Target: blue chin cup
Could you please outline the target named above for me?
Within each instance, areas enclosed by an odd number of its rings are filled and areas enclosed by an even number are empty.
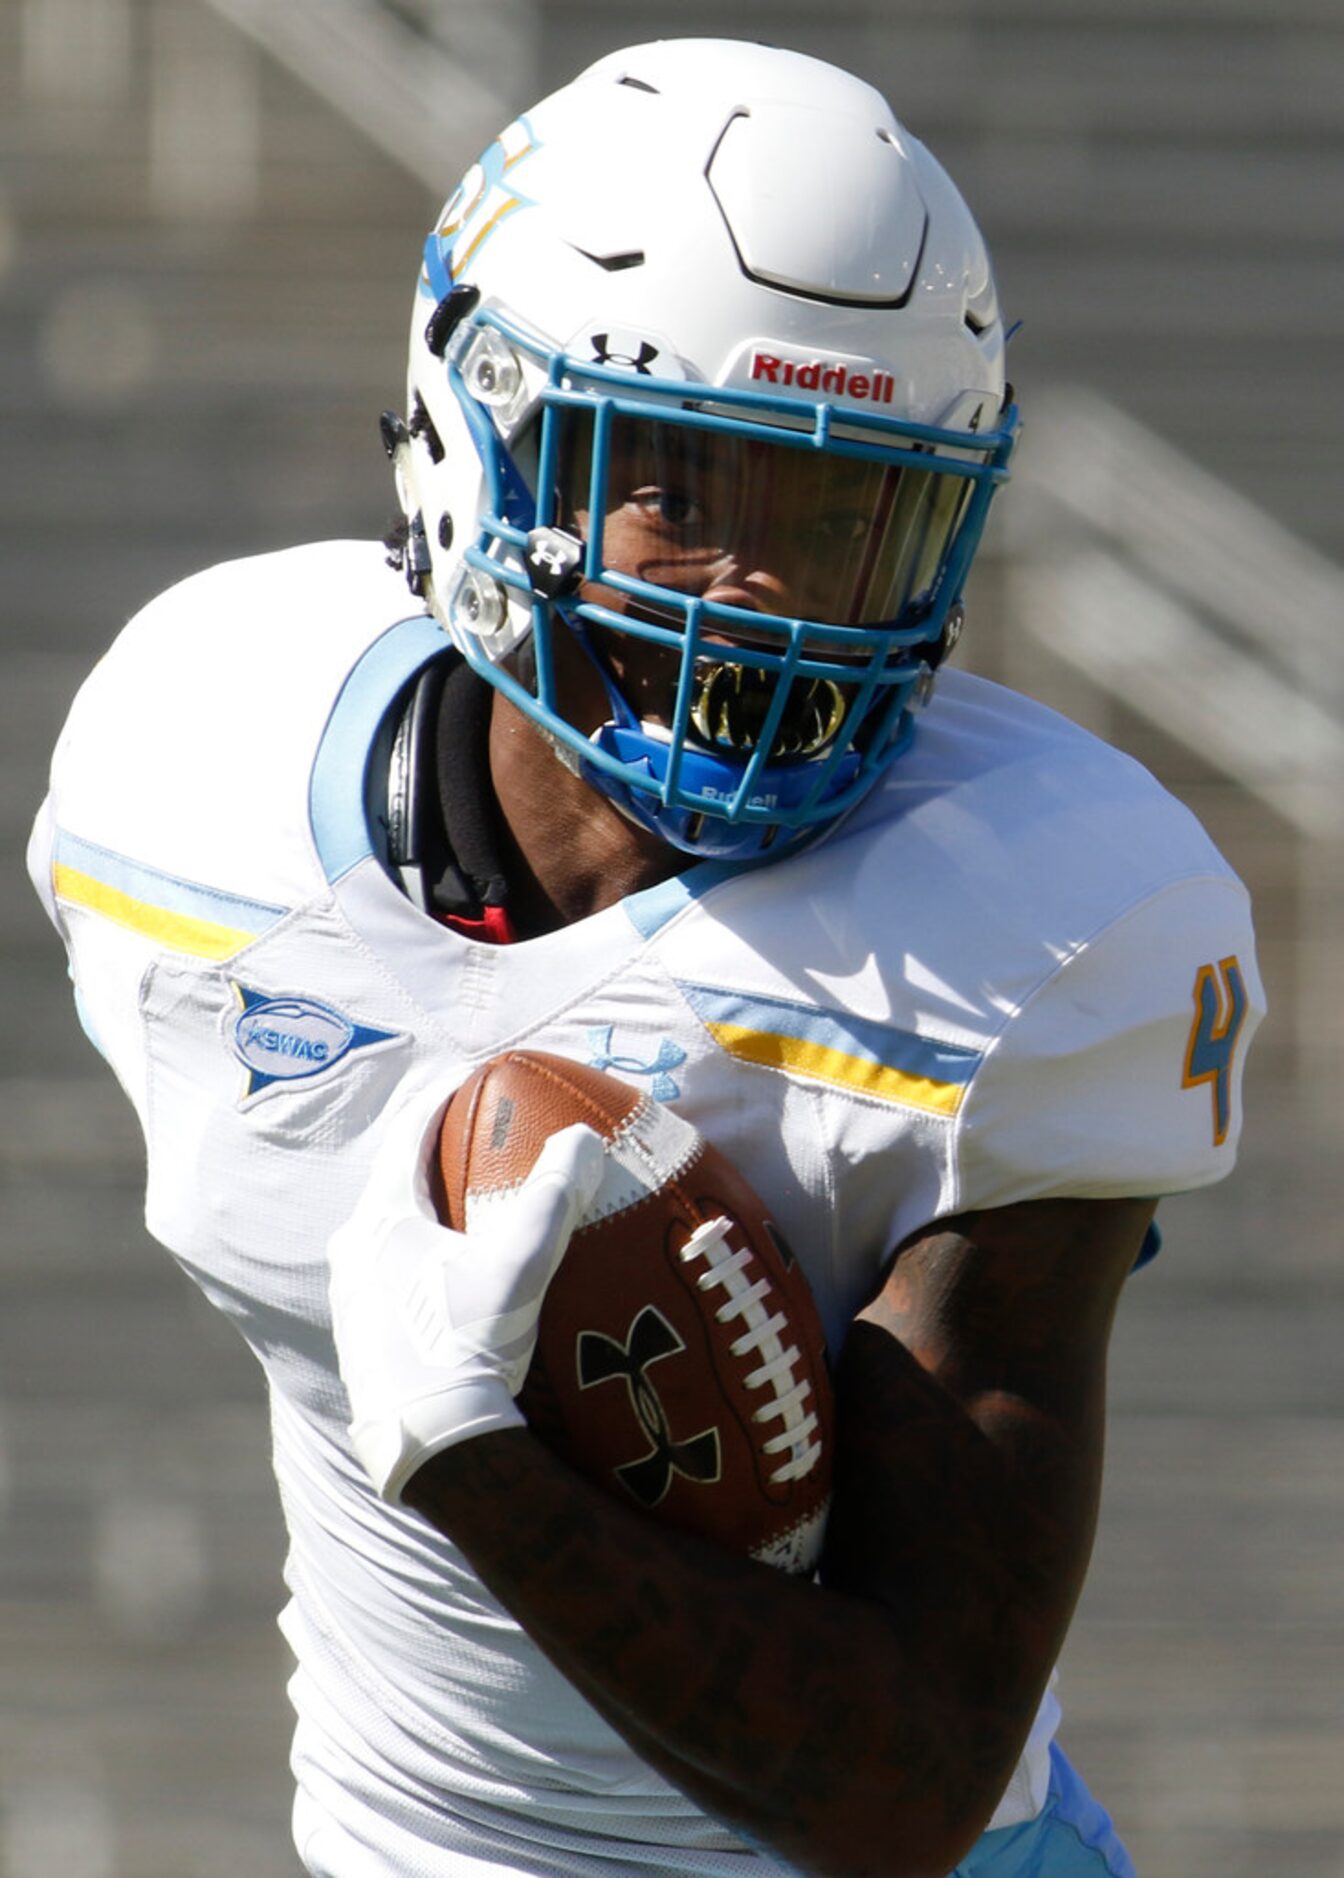
[[[757,778],[758,786],[732,820],[728,810],[742,792],[743,768],[708,752],[691,749],[681,753],[679,790],[669,797],[667,782],[673,749],[643,732],[608,724],[593,735],[592,747],[616,766],[614,771],[601,771],[591,757],[581,763],[581,772],[592,785],[610,797],[629,819],[653,831],[670,845],[700,858],[743,863],[781,856],[814,840],[834,823],[834,810],[817,820],[790,825],[789,818],[802,806],[813,781],[804,768],[766,767]],[[842,794],[851,791],[861,764],[857,756],[847,752],[836,777]],[[704,809],[685,806],[686,795],[707,805]],[[855,801],[867,790],[853,791]],[[740,819],[745,810],[753,819]]]

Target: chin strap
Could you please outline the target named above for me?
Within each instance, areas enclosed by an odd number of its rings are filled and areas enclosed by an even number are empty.
[[[455,915],[439,914],[440,923],[468,938],[478,942],[501,945],[515,943],[518,937],[507,908],[501,905],[484,905],[480,919],[474,920]]]

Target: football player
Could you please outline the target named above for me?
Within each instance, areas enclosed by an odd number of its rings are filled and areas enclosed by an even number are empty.
[[[148,1144],[148,1224],[245,1335],[265,1367],[288,1533],[298,1850],[321,1878],[652,1873],[1121,1878],[1131,1861],[1057,1743],[1052,1673],[1087,1566],[1099,1495],[1107,1334],[1127,1276],[1151,1247],[1156,1197],[1224,1176],[1236,1152],[1241,1064],[1262,1004],[1245,891],[1192,818],[1137,765],[1031,701],[944,668],[989,503],[1007,475],[1018,422],[1004,376],[1004,330],[985,244],[949,177],[866,83],[814,60],[755,45],[680,41],[613,54],[506,128],[458,187],[426,242],[412,321],[408,411],[383,423],[405,519],[396,548],[337,541],[211,569],[154,601],[124,631],[74,703],[32,846],[32,872],[67,945],[83,1020],[136,1106]],[[788,1228],[828,1329],[839,1397],[835,1495],[819,1571],[802,1577],[669,1531],[578,1477],[538,1444],[515,1407],[548,1277],[596,1177],[592,1136],[566,1130],[477,1244],[427,1217],[423,1167],[438,1111],[474,1066],[516,1045],[604,1068],[673,1107],[739,1165]]]

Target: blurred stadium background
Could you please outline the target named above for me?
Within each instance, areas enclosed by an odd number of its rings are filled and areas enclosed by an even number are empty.
[[[1062,707],[1145,760],[1201,815],[1256,891],[1273,1015],[1253,1061],[1244,1165],[1229,1187],[1164,1205],[1167,1254],[1131,1288],[1114,1355],[1111,1459],[1097,1562],[1064,1664],[1065,1738],[1117,1815],[1146,1878],[1339,1878],[1344,1872],[1344,1286],[1339,1255],[1341,784],[1344,779],[1344,487],[1344,12],[1328,0],[644,0],[0,0],[0,556],[5,1062],[0,1081],[0,1878],[282,1878],[297,1871],[287,1838],[285,1651],[274,1629],[282,1555],[258,1377],[139,1225],[139,1148],[117,1092],[76,1029],[57,953],[18,867],[51,742],[77,682],[119,623],[164,583],[207,561],[315,536],[378,532],[390,506],[375,417],[401,401],[402,348],[418,241],[450,184],[510,113],[602,51],[643,38],[698,32],[775,40],[864,71],[949,164],[986,227],[1018,334],[1012,360],[1028,420],[1020,467],[973,591],[969,661]],[[239,730],[238,761],[261,763],[284,721],[281,700]]]

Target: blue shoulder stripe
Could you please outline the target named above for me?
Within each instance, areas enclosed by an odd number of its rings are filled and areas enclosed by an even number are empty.
[[[931,1038],[894,1026],[786,1000],[727,991],[717,987],[683,983],[678,987],[713,1037],[729,1055],[765,1067],[777,1068],[887,1102],[946,1116],[956,1115],[984,1056],[976,1049]]]
[[[58,902],[77,906],[172,949],[197,957],[223,959],[241,950],[285,916],[286,908],[256,901],[157,868],[58,829],[52,855],[52,887]]]
[[[741,864],[718,861],[705,861],[690,866],[686,872],[626,897],[622,902],[625,913],[642,938],[651,938],[665,925],[688,906],[721,883],[747,870]]]

